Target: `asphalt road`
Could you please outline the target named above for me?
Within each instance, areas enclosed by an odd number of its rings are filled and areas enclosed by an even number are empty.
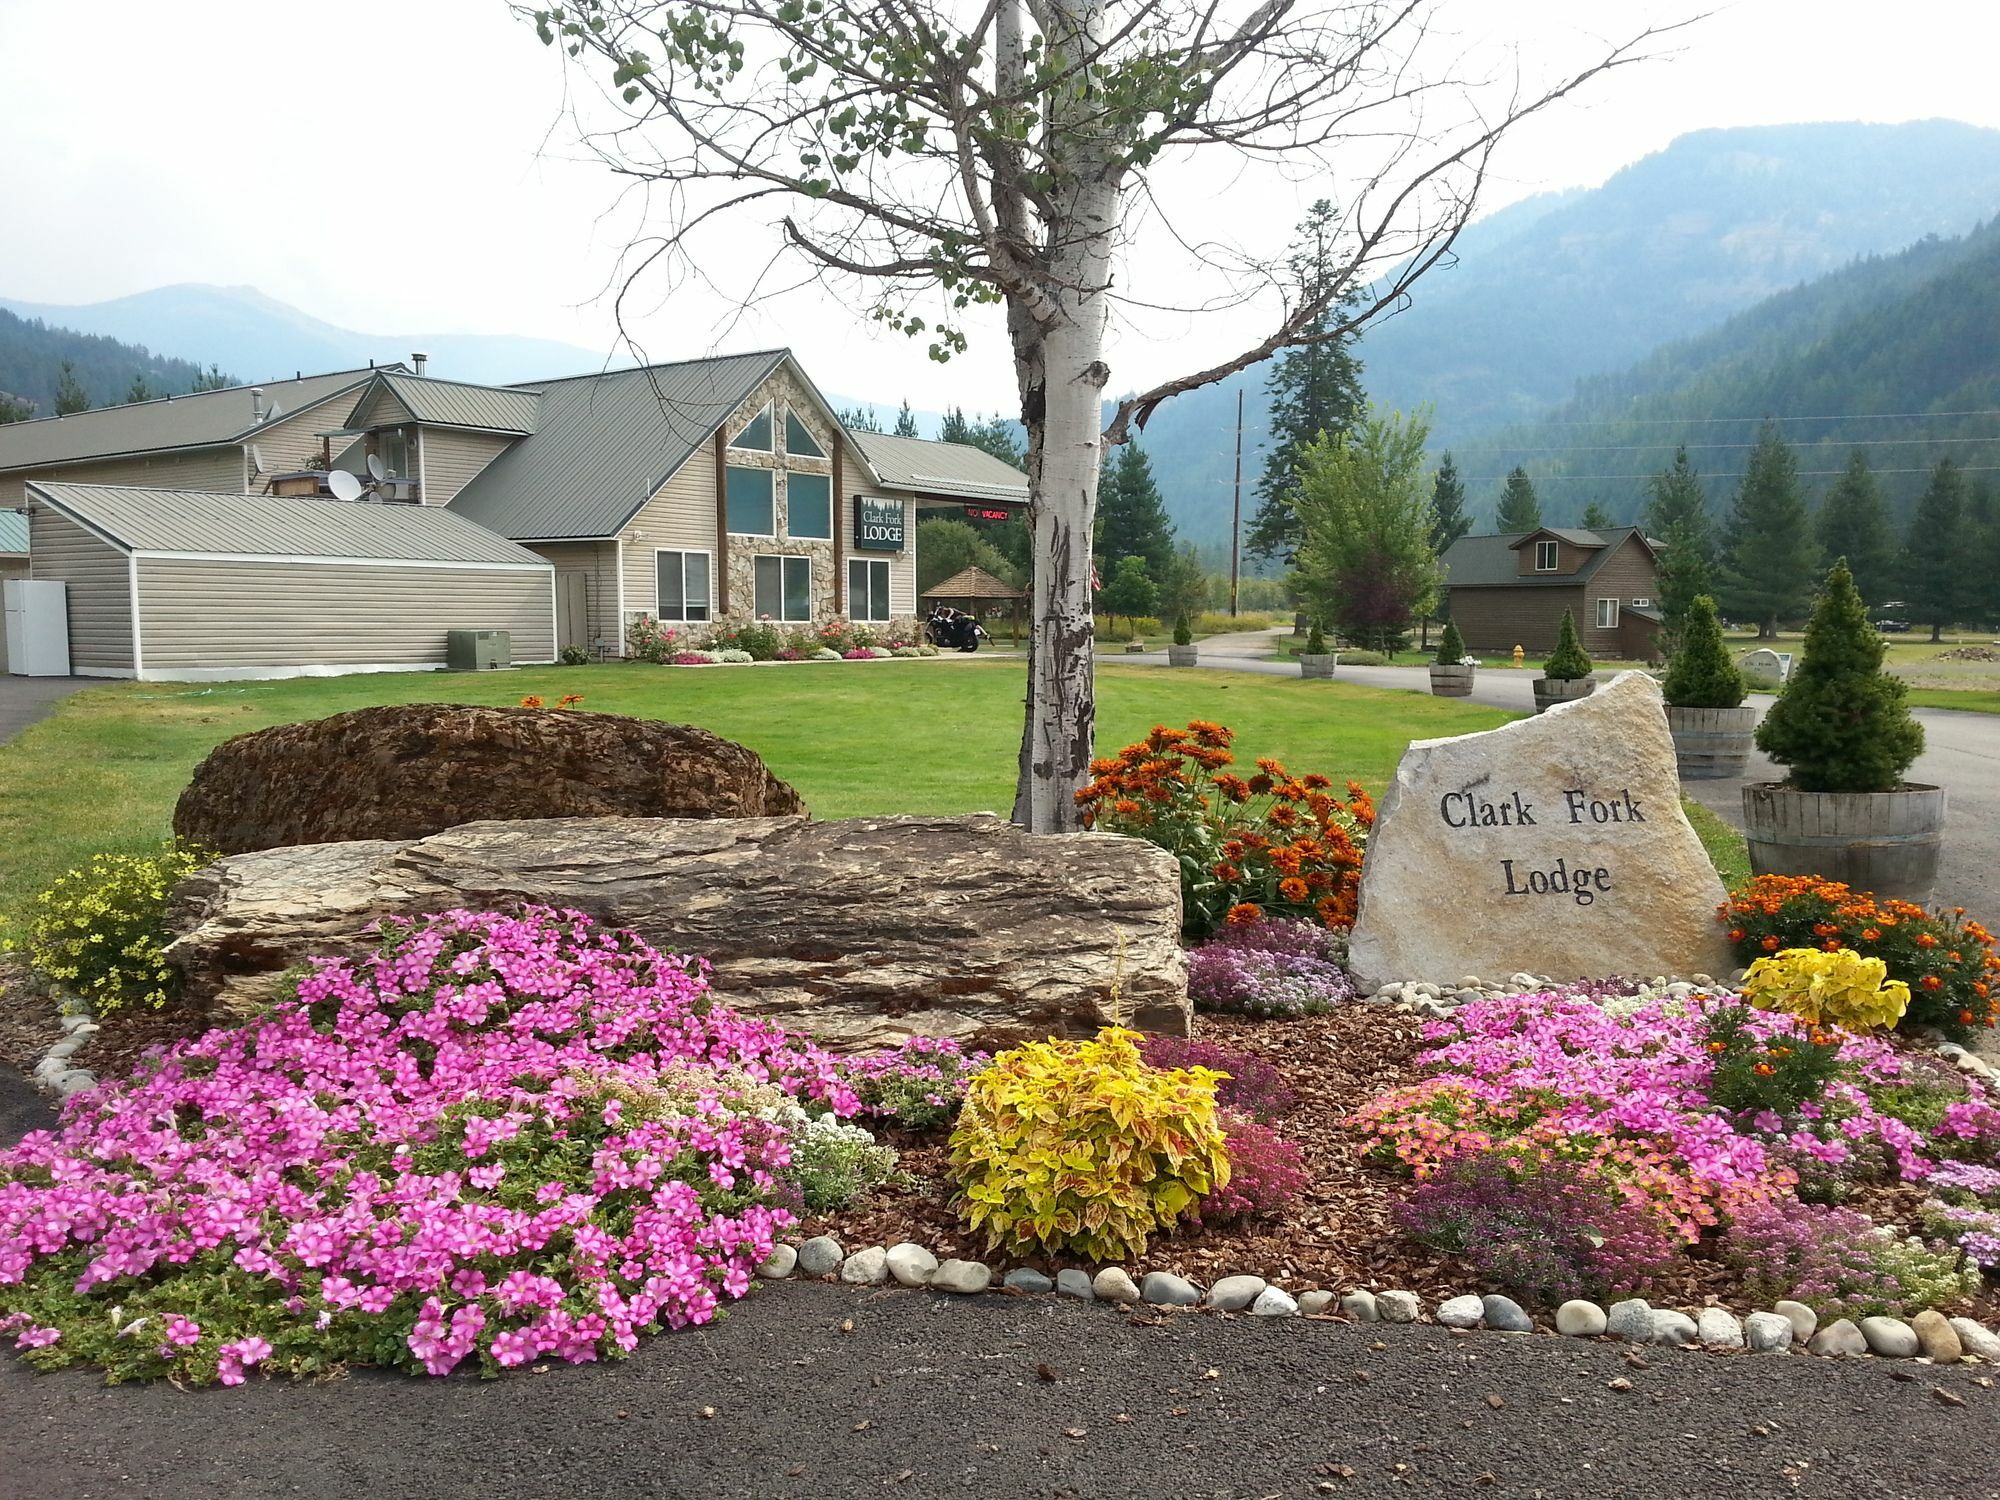
[[[794,1284],[761,1290],[718,1327],[649,1339],[623,1364],[517,1373],[493,1382],[361,1374],[310,1385],[268,1381],[188,1393],[160,1383],[106,1389],[81,1372],[41,1377],[13,1361],[0,1368],[0,1490],[9,1495],[207,1500],[372,1496],[491,1500],[494,1495],[838,1500],[866,1496],[1203,1500],[1449,1494],[1557,1497],[1916,1497],[1963,1500],[2000,1494],[1990,1440],[2000,1400],[1973,1369],[1651,1350],[1634,1366],[1621,1346],[1554,1339],[1197,1315],[1145,1318],[1050,1297],[959,1300],[918,1292]]]
[[[1917,708],[1914,713],[1926,730],[1926,750],[1910,771],[1911,780],[1945,787],[1949,818],[1934,901],[1961,906],[1986,921],[2000,920],[2000,715]],[[1203,666],[1292,677],[1298,672],[1294,664],[1267,659],[1287,631],[1212,637],[1200,645]],[[1686,792],[1740,830],[1743,824],[1740,790],[1745,782],[1782,780],[1784,772],[1754,750],[1744,778],[1687,782]],[[1476,676],[1472,701],[1524,713],[1533,712],[1532,669],[1482,669]],[[1374,686],[1429,693],[1426,667],[1340,667],[1337,679]],[[1164,664],[1165,654],[1147,653],[1119,659]],[[1767,695],[1752,695],[1750,702],[1765,709],[1773,700]]]

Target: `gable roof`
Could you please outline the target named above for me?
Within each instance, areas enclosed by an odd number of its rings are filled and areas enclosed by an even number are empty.
[[[1619,550],[1625,540],[1635,537],[1650,554],[1654,549],[1640,527],[1623,527],[1600,532],[1581,532],[1572,534],[1591,538],[1588,554],[1576,572],[1556,574],[1520,574],[1516,549],[1526,541],[1553,530],[1549,527],[1533,532],[1461,537],[1448,548],[1440,560],[1446,569],[1445,587],[1574,587],[1585,582]]]
[[[501,535],[532,540],[614,537],[711,434],[790,355],[774,350],[536,382],[520,389],[540,392],[536,430],[488,463],[452,500],[449,508]]]
[[[0,426],[0,472],[152,452],[211,447],[252,440],[263,425],[364,385],[377,371],[365,368],[168,397]],[[253,390],[262,390],[266,416],[263,424],[253,420]]]
[[[24,514],[11,510],[0,510],[0,555],[24,555],[29,551],[28,521]]]
[[[391,392],[414,421],[424,424],[522,436],[535,432],[541,401],[540,389],[487,386],[420,376],[398,370],[379,372],[356,403],[347,420],[351,427],[381,390]]]
[[[1575,528],[1560,528],[1543,526],[1533,531],[1519,534],[1509,545],[1511,549],[1517,549],[1530,541],[1545,537],[1552,537],[1580,548],[1593,549],[1608,546],[1607,535],[1594,530]]]
[[[976,500],[1027,502],[1028,496],[1027,477],[1020,470],[981,449],[968,444],[935,441],[853,430],[848,436],[885,486],[929,494]]]
[[[389,562],[449,562],[546,567],[546,560],[444,508],[294,497],[249,496],[131,487],[29,482],[29,501],[45,501],[125,551],[137,553],[356,559]]]

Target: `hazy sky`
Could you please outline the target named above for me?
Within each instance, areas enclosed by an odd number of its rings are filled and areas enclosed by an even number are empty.
[[[0,295],[43,302],[89,302],[181,281],[248,284],[330,322],[370,331],[530,333],[608,349],[613,325],[602,292],[632,219],[611,210],[618,184],[576,151],[555,60],[498,0],[102,0],[91,6],[0,0]],[[1893,121],[1942,116],[2000,128],[2000,8],[1985,0],[1906,0],[1892,8],[1833,0],[1737,0],[1669,43],[1674,56],[1600,81],[1581,101],[1522,128],[1505,153],[1488,207],[1548,189],[1591,184],[1686,132],[1704,127],[1834,119]],[[711,293],[679,294],[641,323],[655,358],[790,343],[824,387],[889,402],[1010,409],[1013,378],[1003,343],[990,335],[946,368],[822,292],[807,291],[733,319]],[[1606,37],[1695,11],[1704,0],[1457,0],[1442,12],[1486,58],[1511,41],[1528,79],[1544,78]],[[1113,387],[1127,388],[1243,341],[1244,319],[1156,317],[1124,324],[1115,349]],[[1216,220],[1240,227],[1243,245],[1281,246],[1304,197],[1215,182]],[[764,230],[744,224],[732,248],[745,266],[769,255]]]

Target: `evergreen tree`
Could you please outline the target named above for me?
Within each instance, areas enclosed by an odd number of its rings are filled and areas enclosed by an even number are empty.
[[[1524,467],[1517,466],[1509,472],[1496,514],[1496,531],[1504,534],[1533,532],[1543,525],[1538,498]]]
[[[1924,746],[1924,728],[1909,715],[1903,681],[1882,671],[1885,643],[1872,626],[1846,563],[1836,561],[1814,607],[1801,658],[1784,689],[1756,729],[1755,743],[1773,760],[1791,767],[1790,784],[1807,792],[1883,792],[1895,790]]]
[[[1254,490],[1258,505],[1246,533],[1246,549],[1251,556],[1293,562],[1302,534],[1297,508],[1300,460],[1306,447],[1322,436],[1336,437],[1353,429],[1366,409],[1361,383],[1362,365],[1354,353],[1351,334],[1287,350],[1272,366],[1266,382],[1270,446]],[[1323,297],[1344,268],[1338,246],[1336,215],[1330,203],[1320,199],[1301,223],[1290,261],[1290,278],[1301,301]],[[1322,336],[1337,323],[1341,310],[1353,304],[1348,297],[1322,314],[1314,331]]]
[[[842,426],[852,432],[864,432],[880,434],[883,430],[880,420],[872,408],[857,406],[840,411],[837,415]]]
[[[89,410],[92,404],[81,384],[71,360],[65,359],[60,362],[54,405],[55,414],[59,416],[73,414]]]
[[[190,393],[197,393],[228,388],[238,383],[234,377],[226,374],[220,370],[219,365],[211,364],[208,371],[197,375],[190,386]]]
[[[1940,641],[1942,628],[1966,618],[1977,609],[1978,561],[1968,520],[1964,479],[1954,462],[1946,457],[1935,464],[1929,484],[1914,509],[1900,560],[1900,586],[1912,620],[1930,626],[1932,643]]]
[[[917,423],[909,403],[905,398],[898,413],[893,430],[894,435],[901,437],[914,438],[919,436]]]
[[[30,420],[33,416],[35,408],[31,403],[4,392],[0,392],[0,425]]]
[[[1115,456],[1107,459],[1099,487],[1096,548],[1101,570],[1113,570],[1125,557],[1141,557],[1152,580],[1166,578],[1174,553],[1173,531],[1147,457],[1135,441],[1119,446]]]
[[[1796,456],[1769,421],[1763,427],[1734,502],[1720,574],[1722,603],[1737,618],[1758,621],[1760,639],[1776,638],[1780,621],[1804,615],[1810,607],[1818,557],[1806,502],[1798,480]]]
[[[1159,606],[1162,617],[1192,619],[1205,611],[1209,604],[1209,579],[1193,543],[1185,543],[1172,553],[1167,570],[1160,579]]]
[[[998,416],[984,419],[969,419],[961,407],[953,407],[943,417],[939,440],[976,447],[1020,470],[1025,467],[1025,455],[1017,438],[1015,425]],[[967,523],[1009,560],[1016,577],[1024,580],[1031,576],[1033,543],[1024,510],[1000,521],[973,518]]]
[[[1023,585],[1026,576],[993,543],[967,522],[953,519],[927,518],[919,521],[917,529],[918,593],[926,592],[967,567],[977,566],[1017,588]]]
[[[1435,660],[1436,664],[1448,666],[1458,665],[1467,653],[1461,636],[1454,622],[1446,618]]]
[[[1712,593],[1712,572],[1698,539],[1705,531],[1695,519],[1683,518],[1674,522],[1664,538],[1657,559],[1657,602],[1662,618],[1659,646],[1669,661],[1678,654],[1695,600]]]
[[[1465,506],[1466,492],[1452,456],[1448,451],[1443,455],[1433,483],[1432,498],[1432,543],[1434,551],[1441,557],[1454,542],[1469,532],[1472,522]]]
[[[1581,644],[1571,609],[1565,609],[1560,621],[1557,645],[1544,663],[1543,676],[1554,680],[1578,680],[1593,675],[1595,665]]]
[[[1888,599],[1896,586],[1897,550],[1884,497],[1863,449],[1852,450],[1845,471],[1828,491],[1818,518],[1818,535],[1825,557],[1846,559],[1857,589],[1866,603],[1876,606]]]
[[[1159,588],[1148,572],[1146,558],[1133,553],[1119,560],[1111,580],[1098,595],[1098,606],[1109,617],[1125,616],[1130,624],[1140,616],[1151,614],[1158,605]]]
[[[1728,709],[1740,706],[1747,692],[1742,672],[1728,652],[1714,600],[1704,593],[1695,598],[1688,609],[1678,651],[1673,656],[1662,685],[1665,703],[1678,708]]]
[[[1598,531],[1612,528],[1615,524],[1608,512],[1594,499],[1585,508],[1580,524],[1584,529]]]
[[[1712,568],[1716,561],[1714,535],[1710,519],[1706,494],[1698,472],[1689,459],[1685,446],[1680,446],[1671,465],[1649,480],[1644,526],[1653,538],[1665,540],[1679,527],[1687,544],[1694,547],[1704,565]]]
[[[143,373],[135,374],[125,393],[122,404],[130,404],[152,400],[154,395],[147,383]]]
[[[1429,422],[1421,415],[1405,420],[1402,414],[1371,411],[1352,434],[1315,441],[1301,454],[1298,508],[1304,529],[1295,575],[1301,593],[1351,641],[1385,650],[1436,603],[1441,573],[1432,544],[1432,511],[1421,475]]]

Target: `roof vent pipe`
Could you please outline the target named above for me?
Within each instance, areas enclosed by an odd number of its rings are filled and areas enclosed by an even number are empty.
[[[260,387],[252,387],[250,391],[252,406],[252,415],[253,425],[261,423],[265,416],[265,390]]]
[[[413,352],[411,356],[414,373],[419,376],[425,375],[428,356],[425,352]]]

